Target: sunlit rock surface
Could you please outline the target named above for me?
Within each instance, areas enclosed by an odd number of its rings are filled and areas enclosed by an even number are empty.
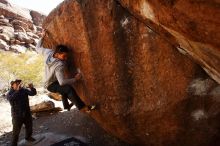
[[[90,114],[104,129],[127,142],[138,145],[158,145],[165,146],[176,145],[183,146],[188,145],[192,146],[211,145],[219,144],[220,101],[219,88],[219,50],[219,33],[217,15],[219,8],[217,2],[191,1],[166,1],[168,2],[157,1],[149,2],[144,0],[140,1],[92,0],[66,0],[53,11],[48,16],[43,26],[48,32],[44,40],[44,47],[54,48],[59,44],[67,45],[72,51],[72,66],[80,69],[83,75],[83,80],[75,85],[78,93],[82,99],[88,104],[95,103],[98,107],[96,111]],[[207,75],[201,67],[205,68],[206,71],[212,78]],[[201,12],[197,12],[200,5]],[[203,9],[207,10],[206,14]],[[206,24],[204,20],[208,20]]]

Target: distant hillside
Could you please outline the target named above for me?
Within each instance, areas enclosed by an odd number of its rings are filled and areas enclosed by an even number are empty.
[[[29,49],[31,50],[35,50],[35,47],[38,40],[41,35],[42,27],[42,23],[46,16],[38,12],[24,8],[22,8],[13,4],[10,4],[8,1],[4,0],[0,0],[0,49],[2,50],[9,51],[18,52],[22,53]]]

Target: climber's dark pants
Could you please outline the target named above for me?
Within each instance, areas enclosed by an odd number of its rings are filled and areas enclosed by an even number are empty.
[[[30,113],[26,114],[22,117],[17,117],[13,116],[12,119],[13,128],[12,141],[12,146],[17,146],[17,144],[19,136],[20,131],[23,124],[25,125],[25,139],[29,139],[32,135],[32,117]]]
[[[62,96],[62,100],[64,108],[64,109],[68,109],[70,105],[69,104],[68,99],[73,103],[74,103],[79,110],[83,108],[85,105],[78,95],[77,94],[73,87],[70,85],[66,85],[60,86],[57,80],[56,82],[55,82],[50,85],[49,85],[47,89],[51,92],[55,92],[55,93],[57,92],[61,94]]]

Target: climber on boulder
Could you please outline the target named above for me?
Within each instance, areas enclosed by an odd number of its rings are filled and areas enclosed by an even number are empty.
[[[76,106],[79,110],[84,109],[89,112],[90,111],[94,109],[95,109],[95,105],[89,106],[85,105],[85,104],[80,98],[72,86],[72,84],[81,79],[81,77],[82,77],[80,73],[77,73],[74,78],[69,78],[65,77],[65,74],[66,62],[68,58],[68,54],[69,50],[66,46],[62,45],[58,45],[55,50],[41,47],[43,38],[47,35],[46,34],[45,30],[43,30],[42,37],[39,41],[36,48],[36,51],[41,54],[45,57],[45,87],[48,91],[52,92],[59,93],[62,95],[62,100],[64,108],[68,110],[68,112],[75,103]],[[69,104],[68,99],[73,103]]]

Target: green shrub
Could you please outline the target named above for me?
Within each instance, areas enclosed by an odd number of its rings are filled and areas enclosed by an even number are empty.
[[[9,82],[14,79],[22,79],[23,81],[23,83],[33,83],[34,85],[39,87],[42,86],[43,80],[43,57],[35,52],[30,52],[29,50],[29,52],[21,54],[18,54],[10,52],[0,52],[0,68],[1,72],[0,73],[0,77],[1,81],[7,82],[9,87]]]

